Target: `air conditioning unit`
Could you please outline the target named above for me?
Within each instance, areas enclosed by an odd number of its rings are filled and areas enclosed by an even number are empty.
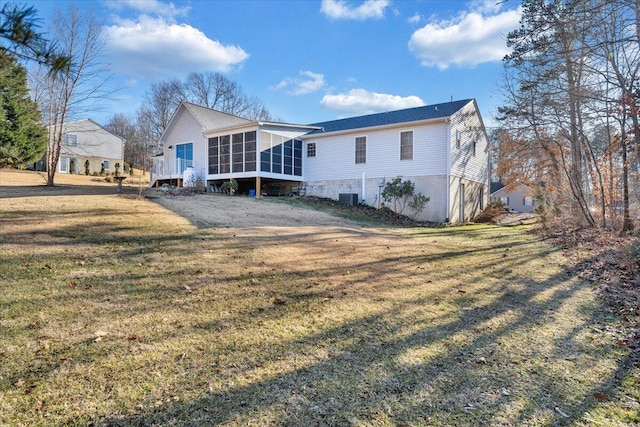
[[[339,200],[338,200],[340,204],[348,206],[357,206],[359,203],[359,195],[356,193],[340,193],[339,196]]]

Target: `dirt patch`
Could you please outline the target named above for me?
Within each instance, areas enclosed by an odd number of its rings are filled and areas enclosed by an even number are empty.
[[[337,226],[350,227],[357,226],[356,222],[321,211],[293,206],[278,198],[260,198],[240,196],[232,196],[214,193],[174,194],[152,189],[145,192],[146,196],[166,208],[177,213],[200,227],[230,227],[237,228],[260,227]]]

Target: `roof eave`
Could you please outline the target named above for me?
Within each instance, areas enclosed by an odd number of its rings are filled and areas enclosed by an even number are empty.
[[[255,126],[259,128],[262,126],[272,126],[291,127],[303,129],[315,130],[319,130],[321,127],[306,125],[301,125],[285,123],[273,122],[269,122],[256,121],[242,125],[238,125],[227,127],[207,130],[203,131],[203,136],[220,133],[225,133],[231,131],[245,128]]]

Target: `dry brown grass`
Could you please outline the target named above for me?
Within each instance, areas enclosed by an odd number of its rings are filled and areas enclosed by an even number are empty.
[[[588,285],[570,274],[560,253],[517,228],[473,226],[455,228],[319,227],[201,228],[131,191],[115,194],[115,184],[69,183],[53,189],[24,186],[32,174],[17,178],[23,185],[11,186],[13,172],[0,171],[0,331],[0,425],[369,425],[373,426],[426,425],[633,425],[638,422],[638,368],[628,362],[626,349],[616,347],[615,319],[603,311]]]

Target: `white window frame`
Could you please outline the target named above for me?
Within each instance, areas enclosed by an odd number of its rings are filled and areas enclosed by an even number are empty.
[[[366,153],[367,137],[365,136],[357,136],[359,137],[355,137],[355,164],[366,164]],[[358,146],[359,142],[364,144],[364,148],[361,147],[359,151]]]
[[[75,134],[69,133],[65,133],[64,135],[63,133],[63,138],[62,145],[72,147],[76,147],[78,144],[77,139],[77,135]]]
[[[406,131],[400,131],[400,160],[413,160],[414,134],[413,130]],[[410,145],[403,145],[404,140],[403,139],[403,135],[410,134],[411,138],[410,139]],[[403,148],[407,149],[407,154]]]
[[[309,142],[308,144],[307,142],[306,153],[306,157],[308,158],[312,157],[316,157],[317,153],[317,146],[315,142]]]

